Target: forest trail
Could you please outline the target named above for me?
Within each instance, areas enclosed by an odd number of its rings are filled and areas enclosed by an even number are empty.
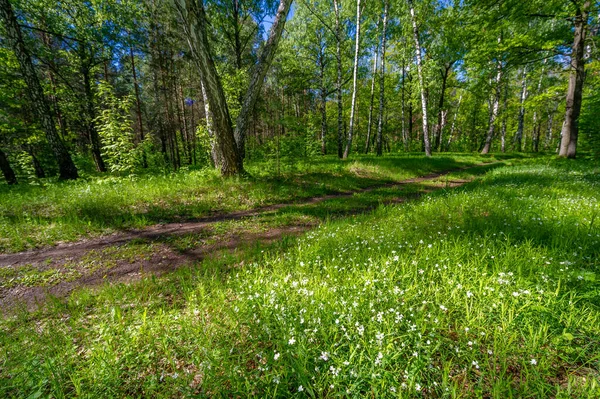
[[[260,230],[239,228],[229,229],[224,233],[213,230],[218,223],[251,219],[270,214],[287,207],[301,207],[315,205],[329,200],[346,198],[384,188],[398,188],[411,184],[429,183],[451,173],[502,163],[493,162],[452,169],[391,183],[375,185],[358,190],[302,199],[296,202],[280,203],[244,211],[213,215],[188,221],[155,225],[143,229],[120,232],[110,235],[68,243],[63,243],[52,247],[18,253],[0,255],[0,271],[10,269],[16,270],[26,268],[50,276],[41,286],[31,282],[23,284],[4,281],[0,288],[0,309],[8,309],[23,306],[31,310],[44,303],[48,296],[63,298],[79,287],[97,286],[105,282],[131,282],[148,275],[159,275],[210,257],[222,255],[224,251],[231,251],[259,243],[270,244],[287,236],[298,235],[315,227],[317,223],[299,222]],[[399,194],[385,203],[399,203],[439,189],[458,187],[473,180],[455,179],[424,187],[417,193]],[[172,245],[172,239],[196,234],[200,244],[190,249],[180,249]],[[135,244],[144,245],[150,252],[119,255],[117,250]],[[373,209],[373,207],[359,207],[344,212],[345,216],[357,215]],[[68,276],[54,280],[53,274],[57,276]]]

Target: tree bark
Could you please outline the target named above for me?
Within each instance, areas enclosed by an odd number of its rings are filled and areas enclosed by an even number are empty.
[[[375,87],[375,83],[377,75],[377,69],[379,50],[379,45],[377,45],[375,49],[375,53],[372,72],[371,86],[370,97],[370,102],[368,118],[367,135],[365,145],[365,153],[368,153],[370,148],[370,144],[372,132],[372,122],[374,103]],[[379,24],[379,20],[377,26],[377,28]]]
[[[28,88],[28,93],[32,103],[32,106],[41,124],[59,167],[59,178],[62,180],[78,178],[78,172],[65,145],[57,132],[50,109],[45,97],[29,53],[25,46],[17,20],[9,0],[0,0],[0,15],[5,22],[5,30],[6,38],[10,46],[13,50],[20,65],[21,71]]]
[[[459,100],[454,115],[447,144],[446,147],[446,151],[448,151],[453,140],[456,127],[456,124],[459,111],[462,100],[462,93],[459,97]]]
[[[385,93],[384,89],[385,85],[385,65],[386,43],[388,16],[389,2],[388,0],[384,0],[384,7],[383,22],[382,33],[381,56],[380,90],[379,107],[379,112],[377,133],[376,140],[376,152],[377,156],[382,156],[382,141],[384,118],[384,107]]]
[[[327,104],[327,96],[325,80],[325,65],[324,54],[323,51],[320,55],[320,82],[321,108],[320,106],[321,114],[321,151],[322,155],[326,155],[327,151],[326,144],[326,137],[328,128],[327,123],[327,112],[326,108]]]
[[[0,151],[0,169],[1,169],[7,184],[12,185],[19,183],[18,182],[15,174],[5,154],[1,149]]]
[[[353,71],[353,90],[351,104],[351,109],[350,122],[348,134],[348,139],[346,147],[343,156],[345,160],[348,156],[351,150],[353,135],[355,114],[356,108],[357,86],[358,63],[359,59],[360,43],[360,16],[361,18],[360,0],[357,0],[357,8],[355,46],[354,68]]]
[[[340,15],[340,7],[339,0],[334,0],[335,20],[336,51],[337,71],[336,87],[338,116],[337,127],[337,137],[338,157],[343,158],[343,117],[342,82],[342,66],[341,43],[342,37]]]
[[[402,136],[404,148],[404,152],[408,152],[409,148],[409,135],[407,134],[406,125],[405,108],[406,104],[405,97],[406,70],[404,60],[402,62],[402,77],[401,100],[401,114],[402,122],[401,120],[402,132]]]
[[[221,175],[226,176],[244,174],[243,159],[236,144],[230,116],[221,81],[216,69],[209,45],[207,33],[207,23],[203,2],[194,0],[172,0],[182,20],[186,36],[194,61],[199,69],[201,81],[203,85],[212,116],[212,122],[215,134],[215,145],[220,162]]]
[[[497,64],[496,85],[494,98],[492,106],[492,111],[490,115],[488,132],[483,149],[482,148],[481,154],[488,154],[491,149],[491,147],[495,129],[495,122],[498,114],[501,95],[501,87],[500,87],[502,76],[502,65],[501,61],[498,61]]]
[[[571,69],[566,99],[566,107],[565,120],[563,124],[559,155],[561,157],[576,158],[578,135],[578,123],[581,109],[585,71],[584,57],[586,30],[587,21],[591,3],[590,0],[586,0],[581,8],[577,6],[574,22],[575,27],[571,61]]]
[[[209,138],[211,159],[214,167],[220,170],[221,164],[220,152],[217,149],[216,144],[216,140],[214,131],[213,127],[212,118],[213,118],[208,99],[204,86],[201,81],[201,89],[203,98],[205,114],[205,119],[207,131]]]
[[[415,48],[417,63],[417,69],[421,96],[422,110],[423,115],[422,119],[423,127],[423,139],[425,152],[426,156],[431,157],[431,145],[429,137],[427,109],[427,99],[425,91],[422,67],[422,59],[418,28],[417,26],[413,1],[412,0],[408,0],[413,28],[413,33],[415,44]]]
[[[286,21],[291,5],[293,0],[280,0],[275,20],[271,27],[268,38],[259,56],[258,61],[254,66],[250,78],[250,83],[245,95],[240,112],[236,120],[236,125],[234,135],[240,156],[243,158],[245,151],[245,140],[257,99],[260,93],[266,76],[276,52]],[[189,2],[194,0],[174,0],[180,2],[185,1]]]
[[[453,62],[446,64],[442,72],[442,84],[439,103],[438,106],[438,122],[436,127],[435,138],[435,147],[437,151],[441,150],[442,133],[443,127],[444,111],[443,107],[444,107],[445,94],[447,83],[448,76],[453,64]]]
[[[523,71],[522,86],[520,98],[520,106],[518,118],[518,126],[517,131],[515,135],[513,146],[517,151],[521,151],[523,134],[524,128],[524,118],[525,112],[524,103],[526,99],[528,94],[527,89],[527,81],[526,70],[524,67]]]

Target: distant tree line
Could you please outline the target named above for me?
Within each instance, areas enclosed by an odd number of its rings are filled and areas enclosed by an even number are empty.
[[[214,166],[225,176],[243,174],[245,160],[265,160],[333,154],[345,159],[353,153],[421,151],[427,154],[449,151],[547,151],[573,159],[581,148],[600,156],[600,64],[598,60],[599,2],[588,0],[374,0],[279,0],[0,0],[0,168],[7,184],[53,176],[66,180],[95,173],[132,173],[146,170]]]

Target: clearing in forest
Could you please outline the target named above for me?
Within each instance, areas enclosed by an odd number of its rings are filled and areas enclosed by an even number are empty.
[[[0,393],[10,398],[34,395],[97,397],[211,397],[230,396],[289,397],[293,396],[392,397],[597,397],[600,393],[600,323],[598,274],[600,270],[600,227],[597,223],[600,187],[599,165],[590,162],[541,159],[522,160],[515,165],[487,168],[484,176],[453,190],[438,190],[411,202],[378,206],[373,212],[329,219],[304,235],[227,251],[158,277],[143,278],[129,284],[115,284],[75,291],[66,301],[50,301],[43,309],[4,316],[1,322],[0,350],[7,355],[0,365]],[[222,222],[221,230],[255,228],[258,218]],[[437,180],[434,184],[469,179],[473,171],[464,170]],[[336,209],[350,209],[340,197],[314,204],[314,210],[329,203]],[[181,249],[198,245],[185,235],[172,240]],[[132,257],[140,254],[134,243],[123,247]],[[351,196],[367,201],[377,190]],[[143,243],[140,247],[166,244],[167,240]],[[299,203],[289,208],[298,213],[303,207]],[[383,187],[382,195],[390,195],[391,187]]]

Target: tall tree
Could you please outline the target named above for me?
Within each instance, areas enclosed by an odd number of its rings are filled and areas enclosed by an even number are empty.
[[[47,139],[53,152],[59,167],[59,178],[65,180],[78,178],[78,171],[64,143],[58,134],[55,126],[50,108],[45,96],[37,75],[30,55],[25,45],[19,25],[9,0],[0,0],[0,15],[4,21],[7,39],[19,62],[23,76],[28,88],[28,94],[31,100],[35,112],[46,134]]]
[[[376,152],[377,156],[381,156],[382,152],[384,115],[385,87],[385,66],[386,46],[387,30],[388,22],[389,0],[384,0],[383,23],[381,41],[381,61],[380,84],[379,112],[376,142]]]
[[[498,115],[501,93],[502,67],[502,62],[499,58],[496,62],[496,70],[497,70],[495,82],[495,86],[494,97],[492,101],[492,108],[490,114],[489,124],[488,131],[483,149],[482,148],[481,154],[488,154],[491,149],[492,141],[494,135],[495,127],[495,122]],[[498,43],[502,42],[501,41],[501,37],[498,38]]]
[[[267,73],[270,67],[276,52],[280,39],[282,35],[288,14],[293,0],[281,0],[276,15],[275,19],[271,27],[268,38],[261,51],[258,60],[253,67],[250,77],[250,83],[243,100],[241,110],[236,121],[235,135],[234,135],[238,148],[238,152],[243,156],[245,149],[245,141],[256,102],[264,82]]]
[[[335,15],[335,25],[334,32],[336,40],[336,50],[337,72],[336,85],[337,107],[337,141],[338,157],[343,158],[343,118],[342,81],[343,64],[342,55],[342,34],[341,7],[340,0],[333,0]]]
[[[243,153],[248,126],[255,104],[276,49],[291,5],[292,0],[281,0],[278,10],[267,41],[252,72],[248,89],[244,97],[242,108],[238,117],[235,132],[233,128],[221,80],[215,65],[207,33],[207,21],[203,2],[198,0],[172,0],[182,21],[192,57],[199,70],[212,116],[212,125],[214,130],[216,147],[221,164],[221,173],[225,176],[229,176],[244,173],[243,164]]]
[[[356,32],[355,39],[355,49],[353,73],[353,87],[351,104],[350,125],[349,123],[348,139],[344,153],[342,158],[346,159],[348,156],[351,149],[353,136],[355,113],[356,106],[357,88],[358,66],[360,46],[361,6],[360,0],[357,0]]]
[[[579,128],[578,123],[581,110],[585,72],[585,62],[584,58],[586,31],[591,2],[587,0],[582,1],[572,0],[571,1],[575,8],[574,28],[574,36],[570,66],[571,67],[566,99],[566,107],[565,118],[561,133],[562,134],[559,153],[560,157],[576,158],[577,146]]]
[[[525,108],[525,102],[527,98],[528,93],[527,88],[527,71],[524,67],[522,73],[522,78],[520,100],[520,105],[518,117],[518,125],[516,134],[515,134],[513,146],[517,151],[521,151],[524,130]]]
[[[365,144],[365,153],[368,153],[369,151],[371,140],[373,120],[374,99],[375,91],[375,85],[377,77],[378,58],[379,52],[379,41],[375,47],[375,51],[373,59],[373,64],[371,80],[370,97],[368,117],[367,128],[367,134]],[[378,19],[375,31],[377,32],[379,27],[380,19]]]
[[[415,50],[417,62],[417,69],[419,81],[419,88],[421,96],[422,112],[423,139],[426,156],[431,157],[431,145],[429,135],[428,127],[427,104],[426,89],[424,83],[422,60],[422,53],[419,36],[419,32],[416,20],[414,4],[412,0],[408,0],[408,1],[413,29],[413,33],[415,45]]]

